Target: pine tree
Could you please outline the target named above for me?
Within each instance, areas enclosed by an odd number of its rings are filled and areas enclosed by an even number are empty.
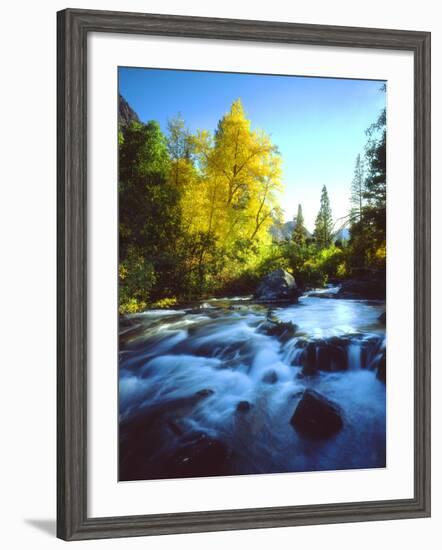
[[[350,216],[353,221],[350,228],[351,234],[351,253],[349,257],[349,263],[351,267],[377,269],[385,269],[386,247],[386,112],[383,108],[376,122],[369,127],[366,132],[368,139],[365,150],[365,168],[362,198],[362,213],[361,220],[357,218],[354,205]],[[381,92],[385,92],[384,86]]]
[[[364,195],[364,182],[365,178],[363,162],[359,153],[356,159],[354,174],[351,187],[351,203],[352,207],[351,218],[351,222],[361,224],[363,217]]]
[[[320,207],[315,223],[315,228],[314,235],[317,246],[322,249],[329,247],[332,243],[332,232],[333,224],[331,208],[326,186],[324,185],[321,192]]]
[[[385,218],[386,196],[386,110],[384,109],[381,113],[377,121],[367,130],[368,142],[366,148],[367,170],[367,175],[364,192],[364,197],[367,201],[369,206],[380,211],[379,218]]]
[[[297,215],[295,219],[295,226],[292,235],[292,239],[295,244],[301,245],[305,244],[306,236],[306,230],[304,224],[304,219],[302,211],[302,207],[301,204],[298,204],[298,210]]]

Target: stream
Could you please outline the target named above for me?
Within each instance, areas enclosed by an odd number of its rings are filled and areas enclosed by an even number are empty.
[[[385,310],[385,302],[334,298],[337,286],[301,295],[298,304],[265,306],[247,298],[214,299],[188,307],[171,310],[153,310],[120,319],[119,376],[119,481],[150,479],[386,467],[386,384],[379,372],[381,362],[385,360],[385,325],[378,319]],[[314,438],[298,432],[290,422],[305,389],[311,389],[337,404],[342,412],[343,427],[330,437]]]

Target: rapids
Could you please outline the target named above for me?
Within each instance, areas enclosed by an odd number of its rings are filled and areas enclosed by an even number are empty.
[[[145,479],[207,475],[227,475],[386,467],[386,386],[377,375],[377,366],[385,350],[385,327],[379,320],[386,302],[330,298],[337,289],[327,288],[328,297],[321,297],[321,291],[303,295],[298,304],[268,308],[245,298],[211,300],[183,309],[148,311],[120,320],[119,387],[120,480]],[[339,405],[343,414],[344,426],[336,435],[319,440],[302,437],[289,422],[305,388],[314,389]],[[288,326],[293,332],[284,338],[265,329],[272,326]],[[187,461],[200,466],[187,470],[176,467],[177,461],[183,464]]]

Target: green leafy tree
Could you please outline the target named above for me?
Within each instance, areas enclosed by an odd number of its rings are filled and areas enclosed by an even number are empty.
[[[192,160],[193,146],[192,137],[185,125],[185,121],[180,114],[175,117],[168,120],[168,131],[167,146],[171,162],[171,177],[175,185],[179,185],[190,176],[194,168]]]
[[[186,128],[184,119],[180,113],[174,117],[168,120],[168,134],[167,145],[170,157],[173,160],[185,158],[189,156],[190,135]]]
[[[124,131],[124,139],[120,140],[119,155],[119,262],[123,269],[123,277],[120,277],[120,297],[122,301],[130,295],[136,296],[140,303],[156,298],[160,298],[174,291],[177,280],[176,252],[175,247],[180,229],[179,195],[177,189],[169,180],[171,164],[166,141],[157,122],[151,121],[146,124],[134,121]],[[162,283],[160,295],[156,294],[154,283],[158,278]]]

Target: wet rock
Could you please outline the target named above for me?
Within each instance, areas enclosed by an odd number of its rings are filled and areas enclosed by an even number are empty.
[[[236,411],[243,413],[248,412],[251,408],[251,404],[250,402],[246,400],[242,400],[237,404]]]
[[[264,383],[271,384],[275,384],[278,380],[278,378],[277,373],[273,370],[269,370],[271,371],[266,372],[262,379],[263,384]]]
[[[297,286],[294,277],[286,271],[282,269],[278,269],[265,276],[259,284],[254,295],[255,299],[266,302],[279,301],[296,302],[302,293]]]
[[[183,429],[178,421],[171,419],[167,419],[167,424],[172,432],[177,436],[181,436],[185,433]]]
[[[309,342],[305,345],[304,350],[299,361],[303,367],[303,373],[309,375],[314,374],[317,370],[321,370],[331,372],[346,370],[348,367],[348,355],[347,351],[348,345],[348,340],[341,340],[330,339],[328,340],[317,340]]]
[[[200,398],[206,398],[214,394],[215,393],[214,390],[210,389],[202,389],[198,391],[197,390],[196,395]]]
[[[306,344],[302,353],[300,357],[299,362],[303,367],[302,371],[304,375],[311,375],[316,373],[318,369],[317,370],[316,353],[316,344],[312,342]]]
[[[376,377],[383,382],[386,383],[386,356],[385,349],[378,362],[376,370]]]
[[[120,423],[120,427],[121,433],[128,433],[137,438],[138,434],[151,429],[168,422],[170,418],[178,419],[188,416],[195,406],[215,393],[213,389],[202,389],[191,395],[173,398],[166,398],[162,401],[153,405],[145,407],[140,407],[136,413]]]
[[[297,328],[296,325],[291,322],[284,322],[276,320],[268,319],[258,327],[258,332],[261,333],[278,338],[282,342],[284,343],[291,339],[295,336]]]
[[[306,339],[298,339],[296,343],[296,348],[300,348],[305,349],[308,345],[309,341]]]
[[[184,444],[177,450],[173,454],[170,458],[165,460],[166,470],[170,476],[189,477],[224,475],[228,472],[228,461],[230,456],[230,452],[227,446],[221,441],[203,433],[195,433],[184,439]]]
[[[325,344],[325,346],[320,347],[320,351],[318,361],[319,362],[318,366],[320,370],[329,371],[336,371],[345,370],[349,368],[348,359],[348,348],[350,344],[350,341],[346,339],[334,338],[330,338]]]
[[[385,325],[386,325],[386,312],[384,311],[378,318],[379,322]]]
[[[127,315],[120,315],[119,318],[119,329],[122,330],[136,327],[140,324],[134,318],[126,316]]]
[[[342,412],[338,405],[321,394],[311,389],[306,389],[303,394],[290,421],[291,425],[302,435],[313,438],[323,438],[331,436],[338,432],[343,427]]]
[[[248,305],[238,304],[231,304],[226,308],[230,311],[245,312],[246,314],[249,310],[249,306]]]
[[[334,292],[316,292],[312,291],[314,292],[309,292],[308,295],[310,297],[321,298],[328,299],[332,299],[336,298],[336,293]]]
[[[122,347],[132,338],[142,333],[143,329],[143,325],[139,322],[132,318],[123,315],[119,317],[119,324],[118,333],[120,345]]]
[[[383,340],[381,337],[375,336],[368,338],[362,338],[361,335],[349,335],[347,336],[337,336],[324,339],[317,339],[308,341],[304,340],[300,340],[296,343],[296,347],[302,349],[302,353],[296,356],[296,366],[300,364],[303,368],[303,373],[307,375],[315,374],[317,371],[334,372],[342,371],[351,368],[375,368],[374,360],[379,351]]]
[[[380,272],[375,271],[367,273],[363,273],[358,277],[346,280],[341,283],[341,287],[336,296],[337,298],[358,299],[380,299],[384,300],[386,295],[386,281],[385,272],[379,271]]]

